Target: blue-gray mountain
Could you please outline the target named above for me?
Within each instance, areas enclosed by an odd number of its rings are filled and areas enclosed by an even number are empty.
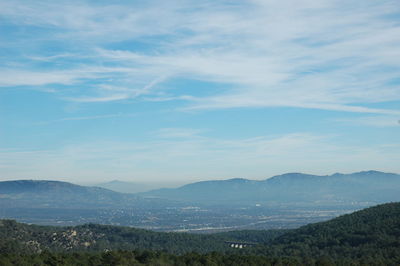
[[[400,175],[391,173],[387,173],[376,171],[364,171],[350,174],[342,174],[338,173],[326,176],[321,176],[298,173],[290,173],[276,176],[260,181],[250,180],[238,178],[226,180],[210,181],[206,181],[189,184],[175,189],[160,189],[138,194],[144,197],[155,197],[164,199],[177,200],[208,204],[277,203],[308,203],[324,205],[327,204],[347,204],[364,202],[368,205],[376,203],[395,201],[400,200]]]
[[[271,204],[278,203],[288,204],[301,203],[317,204],[321,205],[358,203],[363,202],[367,205],[378,203],[396,201],[400,201],[400,175],[375,171],[365,171],[349,174],[342,174],[338,173],[326,176],[321,176],[298,173],[290,173],[276,176],[260,181],[237,178],[233,179],[208,181],[193,183],[172,189],[160,189],[142,193],[130,194],[117,192],[102,188],[81,186],[65,182],[53,181],[27,180],[6,181],[0,182],[0,206],[28,207],[87,208],[102,207],[138,207],[143,204],[147,205],[152,204],[161,205],[167,202],[171,205],[178,202],[214,205],[233,205],[265,203]]]
[[[6,181],[0,182],[0,208],[58,208],[73,209],[124,208],[129,208],[152,205],[163,204],[163,201],[154,202],[153,200],[143,198],[133,194],[120,193],[103,188],[76,185],[71,183],[65,182],[46,180],[17,180],[13,181]]]
[[[125,225],[164,231],[185,231],[210,232],[230,230],[247,229],[292,228],[308,223],[325,220],[347,212],[384,202],[400,201],[400,175],[373,171],[368,171],[350,174],[336,174],[328,176],[319,176],[295,173],[282,175],[259,181],[240,179],[201,182],[190,184],[174,189],[164,189],[135,194],[115,192],[104,188],[80,186],[65,182],[24,180],[0,182],[0,218],[10,218],[29,223],[56,225],[73,225],[91,222],[95,223]]]
[[[99,206],[106,207],[112,207],[118,204],[132,204],[133,198],[128,199],[124,194],[101,188],[80,186],[65,182],[41,180],[18,180],[16,181],[8,181],[0,182],[0,206],[24,207],[59,208],[94,208]]]

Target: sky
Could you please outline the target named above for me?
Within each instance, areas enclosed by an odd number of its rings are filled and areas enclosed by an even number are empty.
[[[200,180],[236,178],[262,179],[288,172],[300,172],[325,175],[337,172],[347,173],[365,170],[375,170],[400,173],[400,4],[398,0],[318,0],[231,0],[197,1],[193,0],[105,1],[38,1],[0,0],[0,180],[21,179],[49,179],[76,182],[103,182],[115,179],[138,182],[187,183]]]

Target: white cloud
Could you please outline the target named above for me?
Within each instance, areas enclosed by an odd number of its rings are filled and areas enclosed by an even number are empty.
[[[5,70],[1,70],[0,81],[0,87],[13,86],[34,86],[52,84],[70,84],[74,83],[76,77],[70,73],[63,71],[38,72],[36,71],[23,71],[15,70],[17,71]]]
[[[189,99],[187,109],[204,109],[246,107],[268,107],[283,106],[357,112],[392,114],[398,111],[364,107],[364,104],[400,100],[400,88],[396,80],[399,76],[400,26],[394,14],[400,13],[398,1],[307,1],[254,1],[230,3],[219,1],[151,1],[145,4],[120,5],[116,4],[102,5],[98,3],[43,2],[39,4],[25,1],[2,1],[0,14],[10,23],[51,29],[40,37],[58,40],[76,40],[80,54],[89,53],[93,61],[83,61],[70,71],[41,73],[24,69],[24,80],[18,72],[0,78],[1,86],[24,85],[42,85],[50,83],[69,84],[86,84],[95,83],[99,86],[84,97],[67,96],[63,98],[83,102],[97,102],[114,101],[146,95],[142,100],[160,99],[160,95],[154,95],[153,86],[160,83],[173,94],[168,84],[169,79],[183,77],[189,79],[226,84],[226,90],[206,97],[194,97],[190,87],[182,94],[170,95],[162,99]],[[121,41],[145,42],[149,49],[135,50],[128,46],[123,49],[110,49],[105,45]],[[112,84],[116,87],[130,88],[130,92],[124,93],[106,92],[103,88]],[[98,72],[90,71],[98,68],[99,63],[119,66],[106,68]],[[105,75],[109,80],[103,81]]]
[[[10,69],[0,69],[1,73],[0,78],[0,87],[25,86],[39,86],[51,84],[58,84],[67,85],[78,84],[82,82],[82,80],[95,80],[101,78],[113,76],[117,73],[128,74],[132,73],[135,70],[131,69],[118,67],[101,67],[95,66],[91,67],[85,66],[83,67],[64,70],[24,70],[8,68]]]
[[[64,99],[75,102],[87,103],[100,102],[104,102],[117,101],[126,99],[130,98],[128,94],[112,94],[114,95],[103,96],[105,97],[100,96],[90,97],[77,97],[73,98],[69,97],[65,97]]]
[[[346,12],[346,8],[355,3],[323,1],[316,5],[306,0],[304,5],[285,2],[256,2],[262,5],[256,10],[251,8],[242,12],[234,10],[214,10],[207,14],[195,13],[187,26],[195,34],[191,37],[173,42],[176,46],[169,51],[154,55],[145,55],[127,51],[101,51],[102,57],[127,63],[139,64],[145,69],[157,71],[170,71],[178,76],[233,85],[234,89],[222,94],[197,99],[189,108],[203,109],[216,108],[285,106],[357,112],[382,113],[398,113],[398,111],[361,107],[358,103],[368,103],[400,100],[400,86],[387,85],[398,77],[398,63],[394,58],[399,55],[400,27],[391,20],[381,19],[393,12],[393,2],[385,2],[378,6],[371,2]]]
[[[351,125],[375,127],[396,127],[400,128],[400,116],[364,116],[364,117],[336,119],[335,121]]]

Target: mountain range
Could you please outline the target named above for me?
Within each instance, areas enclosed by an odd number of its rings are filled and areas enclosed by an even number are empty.
[[[181,202],[214,205],[268,204],[281,203],[299,203],[323,205],[336,204],[350,204],[354,202],[363,202],[373,204],[400,200],[400,175],[375,171],[365,171],[349,174],[336,174],[325,176],[312,175],[299,173],[289,173],[272,177],[264,180],[251,180],[239,178],[224,180],[203,181],[189,184],[176,188],[168,188],[139,193],[120,193],[106,188],[81,186],[65,182],[42,180],[21,180],[0,182],[0,206],[33,207],[82,208],[91,208],[136,207],[143,203],[148,204],[160,204]]]
[[[400,200],[400,175],[391,173],[387,173],[376,171],[364,171],[350,174],[343,174],[337,173],[332,175],[324,176],[313,175],[298,173],[289,173],[258,181],[239,178],[224,180],[205,181],[190,184],[174,189],[160,189],[138,194],[143,197],[153,197],[162,199],[177,200],[208,204],[225,204],[262,203],[300,203],[325,204],[348,204],[352,202],[369,202],[374,203],[396,201]]]
[[[132,204],[137,197],[115,192],[107,189],[96,187],[91,187],[81,186],[66,182],[43,180],[18,180],[14,181],[8,181],[0,182],[0,206],[26,207],[59,208],[97,208],[95,207],[109,208],[117,206],[128,206]]]
[[[87,223],[95,223],[132,226],[161,231],[179,231],[214,232],[238,229],[294,228],[312,222],[323,221],[339,215],[381,203],[400,201],[400,175],[375,171],[365,171],[351,174],[335,174],[327,176],[321,176],[297,173],[284,174],[263,180],[234,179],[197,182],[173,189],[161,189],[140,193],[121,193],[98,187],[81,186],[65,182],[42,180],[21,180],[0,182],[0,218],[9,218],[30,223],[50,225],[75,225]]]

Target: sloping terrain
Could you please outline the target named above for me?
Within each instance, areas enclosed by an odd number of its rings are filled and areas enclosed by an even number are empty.
[[[279,256],[291,256],[312,257],[326,255],[333,257],[344,257],[373,256],[374,253],[387,256],[400,256],[400,203],[389,203],[369,208],[324,222],[306,225],[298,229],[289,230],[249,231],[239,231],[204,235],[180,233],[163,233],[127,227],[112,226],[89,224],[72,227],[60,227],[29,225],[18,223],[12,220],[0,220],[1,253],[10,252],[13,248],[19,252],[35,252],[48,249],[55,251],[77,251],[88,250],[97,251],[117,249],[141,249],[166,250],[173,253],[224,251],[230,250],[226,241],[250,242],[257,245],[243,250],[243,252],[260,255]]]
[[[203,234],[169,233],[164,233],[126,227],[113,226],[90,224],[72,227],[61,227],[29,225],[15,222],[14,220],[0,220],[0,253],[35,253],[49,250],[58,252],[75,251],[93,251],[116,250],[120,249],[127,250],[139,249],[158,250],[162,250],[177,254],[196,251],[201,253],[215,251],[225,252],[231,249],[229,245],[226,241],[237,241],[241,242],[250,241],[268,242],[278,236],[283,234],[286,230],[254,231],[231,232],[207,235]]]
[[[155,204],[164,205],[169,202],[181,202],[197,204],[217,205],[270,204],[297,204],[301,203],[319,205],[345,205],[361,203],[365,206],[400,200],[400,175],[375,171],[367,171],[350,174],[336,174],[328,176],[320,176],[296,173],[291,173],[273,177],[265,180],[259,181],[236,178],[227,180],[220,180],[197,182],[173,189],[160,189],[138,194],[119,193],[105,188],[81,186],[65,182],[29,180],[6,181],[0,182],[0,206],[9,207],[20,207],[27,208],[32,207],[55,208],[106,208],[110,207],[125,208],[140,207],[144,205]]]
[[[248,203],[263,203],[267,204],[280,203],[302,203],[323,205],[338,204],[365,203],[368,205],[400,200],[400,175],[375,171],[366,171],[350,174],[335,174],[328,176],[320,176],[297,173],[290,173],[273,177],[265,180],[259,181],[243,179],[239,178],[226,180],[206,181],[189,184],[175,189],[161,189],[138,194],[147,197],[154,197],[208,204],[224,204],[228,205]]]
[[[323,256],[346,263],[346,260],[360,259],[361,258],[365,260],[365,264],[368,265],[372,262],[384,265],[384,261],[396,261],[396,264],[400,262],[400,203],[388,203],[365,209],[330,220],[325,222],[310,224],[288,232],[276,238],[266,246],[252,252],[258,254],[263,254],[269,256],[295,256],[305,258],[314,258]]]
[[[109,207],[132,204],[136,197],[119,193],[102,188],[81,186],[65,182],[41,180],[19,180],[15,181],[8,181],[0,182],[0,206],[9,207],[22,207],[27,208],[31,207],[54,208],[86,208]]]
[[[148,199],[132,194],[116,192],[108,189],[98,187],[86,186],[82,186],[66,182],[47,180],[16,180],[14,181],[4,181],[0,182],[0,208],[17,208],[68,209],[105,209],[109,208],[116,209],[147,208],[164,206],[170,202],[167,200],[158,200]]]

